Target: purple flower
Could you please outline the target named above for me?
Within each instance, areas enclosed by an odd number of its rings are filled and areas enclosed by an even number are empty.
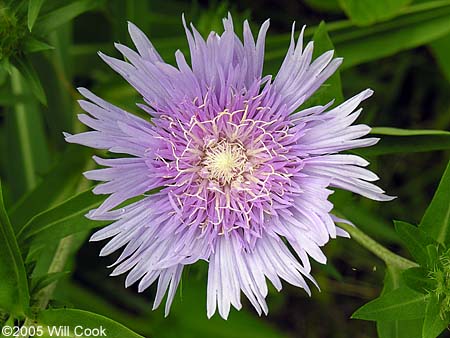
[[[126,287],[138,281],[140,292],[159,279],[154,307],[158,307],[167,291],[166,315],[170,309],[184,266],[203,260],[209,262],[207,289],[207,313],[210,318],[217,309],[223,318],[227,318],[231,306],[241,309],[241,290],[259,313],[268,311],[265,299],[268,293],[266,278],[280,291],[282,280],[311,292],[305,278],[316,284],[310,273],[309,256],[322,264],[327,261],[320,248],[332,238],[349,235],[335,224],[336,218],[330,213],[334,205],[327,200],[333,188],[345,189],[375,200],[391,200],[381,189],[370,182],[379,178],[364,167],[369,163],[358,156],[337,153],[354,148],[371,146],[379,140],[372,138],[360,138],[371,131],[367,125],[352,125],[362,110],[357,106],[373,92],[368,89],[330,110],[331,103],[301,110],[301,106],[343,62],[329,51],[312,61],[313,43],[309,42],[303,50],[303,29],[297,43],[292,39],[284,61],[277,75],[262,77],[265,37],[270,21],[263,22],[255,44],[248,22],[244,22],[243,43],[234,32],[231,16],[223,21],[225,32],[221,35],[212,32],[205,41],[193,26],[189,29],[183,20],[190,49],[192,66],[188,65],[181,51],[175,52],[177,67],[165,63],[146,36],[133,24],[129,23],[129,32],[138,52],[120,44],[115,45],[128,62],[100,54],[101,58],[128,81],[142,96],[146,104],[137,105],[150,115],[145,119],[137,117],[105,101],[83,88],[79,92],[89,101],[81,100],[80,105],[88,114],[79,115],[80,121],[94,130],[74,135],[66,134],[66,141],[131,156],[107,159],[94,157],[95,161],[106,168],[85,172],[87,179],[106,182],[93,188],[93,193],[110,195],[99,208],[91,211],[87,217],[96,220],[112,220],[112,224],[96,232],[90,240],[97,241],[112,238],[99,255],[108,255],[123,247],[112,275],[127,273]],[[123,202],[138,195],[141,199],[121,208]],[[152,189],[160,189],[157,193],[147,194]]]

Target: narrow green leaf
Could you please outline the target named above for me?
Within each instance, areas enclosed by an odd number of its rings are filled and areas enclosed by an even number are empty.
[[[29,241],[32,237],[35,243],[45,243],[55,241],[74,233],[100,226],[105,223],[87,219],[85,215],[88,211],[99,206],[104,199],[103,195],[95,195],[89,190],[77,195],[63,202],[55,207],[45,211],[35,216],[19,230],[17,235],[19,242],[24,241]]]
[[[110,296],[101,295],[95,290],[79,284],[68,278],[58,282],[54,297],[66,304],[72,304],[75,308],[95,313],[123,323],[126,323],[127,327],[147,337],[157,337],[159,332],[159,338],[164,338],[163,331],[158,330],[153,321],[157,317],[151,309],[150,299],[141,297],[126,289],[122,288],[115,292]],[[134,308],[140,315],[122,310],[125,308]],[[125,304],[123,308],[112,303],[119,299],[121,304]],[[170,318],[173,319],[173,311]],[[108,285],[105,289],[109,289]],[[105,282],[109,285],[108,281]]]
[[[342,68],[348,68],[360,64],[396,54],[401,51],[417,47],[431,42],[450,33],[450,0],[421,2],[409,7],[399,16],[391,20],[366,27],[356,27],[349,21],[340,21],[327,24],[328,31],[337,51],[345,59]],[[288,34],[270,37],[266,40],[273,46],[266,54],[267,68],[273,70],[285,54],[286,47],[290,38]],[[304,35],[310,38],[312,29]],[[354,0],[363,3],[364,1]]]
[[[430,44],[431,50],[438,64],[446,78],[450,83],[450,34],[434,41]]]
[[[37,18],[42,5],[44,1],[45,0],[29,0],[28,7],[28,14],[27,21],[29,30],[32,31],[32,29]]]
[[[362,63],[378,59],[392,55],[404,50],[414,48],[433,41],[449,33],[450,27],[448,23],[450,19],[450,1],[430,1],[432,2],[412,6],[400,16],[390,21],[385,22],[368,27],[347,29],[335,34],[330,35],[340,53],[344,58],[343,68],[347,68]]]
[[[43,41],[37,39],[30,35],[31,36],[28,36],[24,42],[23,49],[24,53],[31,53],[54,49],[54,47]]]
[[[406,129],[386,127],[374,127],[371,131],[372,134],[384,135],[397,136],[414,136],[437,135],[446,135],[450,136],[450,132],[449,131],[439,130],[429,130],[423,129],[425,130]]]
[[[48,209],[57,202],[60,202],[71,194],[80,178],[80,174],[83,170],[91,153],[90,151],[80,147],[73,147],[69,146],[64,153],[59,159],[55,165],[43,178],[36,186],[33,190],[28,193],[13,206],[10,211],[10,218],[16,233],[28,221],[35,215]]]
[[[68,276],[70,272],[68,271],[63,271],[61,272],[48,273],[48,274],[42,276],[34,277],[31,280],[31,295],[35,294],[39,291],[52,283],[57,281],[63,277]]]
[[[74,309],[51,309],[43,311],[38,315],[37,320],[39,324],[59,327],[60,326],[66,326],[70,327],[70,335],[66,335],[66,337],[89,337],[89,335],[83,334],[83,331],[78,327],[77,331],[75,331],[76,327],[80,326],[91,329],[100,328],[100,327],[104,329],[103,336],[110,338],[143,338],[123,325],[108,318],[97,314],[86,311]],[[51,337],[51,333],[43,336],[44,337]]]
[[[429,270],[421,267],[416,267],[405,270],[402,274],[402,277],[408,287],[418,292],[422,293],[426,293],[436,288],[436,281],[429,278]]]
[[[47,102],[45,93],[38,76],[33,66],[27,56],[23,58],[18,58],[14,59],[14,64],[25,79],[34,95],[35,95],[42,104],[46,105]]]
[[[11,82],[12,94],[17,95],[24,96],[24,100],[16,103],[5,116],[6,136],[6,149],[4,149],[8,163],[5,169],[8,186],[13,202],[15,202],[34,187],[38,181],[39,174],[45,172],[48,168],[50,160],[49,151],[45,136],[45,129],[39,104],[28,88],[25,78],[22,77],[17,69],[13,68],[11,75]]]
[[[450,244],[450,160],[442,177],[439,185],[432,200],[425,213],[420,224],[420,228],[437,241],[443,244]]]
[[[339,0],[339,3],[353,23],[357,25],[370,25],[376,22],[383,21],[391,18],[398,14],[402,9],[412,1],[410,0],[367,0],[363,1],[359,0]]]
[[[442,318],[440,312],[440,303],[439,298],[434,294],[429,301],[426,308],[425,317],[422,334],[422,338],[434,338],[438,337],[443,330],[447,327],[449,322],[448,317]]]
[[[429,295],[425,295],[412,290],[406,286],[402,286],[390,292],[389,292],[359,308],[352,316],[352,318],[378,321],[379,320],[389,321],[398,320],[406,320],[422,318],[425,313],[425,305],[429,298]]]
[[[400,221],[394,221],[395,227],[398,234],[402,241],[409,251],[414,259],[422,266],[426,266],[428,261],[428,255],[426,247],[430,244],[435,244],[435,241],[427,235],[427,234],[417,227],[408,223]]]
[[[30,295],[29,297],[28,283],[24,265],[20,251],[6,212],[3,201],[3,197],[0,182],[0,278],[1,282],[0,293],[0,309],[4,310],[17,316],[23,316],[28,313]]]
[[[67,24],[54,31],[48,36],[48,40],[51,45],[55,47],[55,50],[47,55],[39,54],[35,55],[36,63],[36,69],[41,78],[42,84],[52,95],[48,97],[48,103],[45,116],[48,129],[49,142],[58,150],[65,149],[67,144],[61,136],[61,131],[73,131],[74,116],[76,115],[75,110],[79,108],[78,105],[74,105],[73,97],[76,95],[76,89],[66,85],[62,87],[61,83],[69,84],[73,84],[73,72],[76,71],[79,77],[79,63],[74,63],[69,51],[72,45],[73,35],[73,24]]]
[[[440,255],[439,251],[439,247],[436,245],[429,245],[425,248],[427,249],[428,259],[428,263],[427,261],[428,266],[433,267],[436,265],[437,260],[438,260]]]
[[[420,152],[438,150],[446,150],[450,149],[450,132],[438,130],[410,130],[394,128],[380,127],[374,127],[370,133],[376,136],[380,135],[381,137],[380,141],[375,145],[371,147],[357,150],[355,152],[364,156],[373,156],[398,153],[405,153]]]
[[[80,0],[71,3],[68,5],[59,8],[51,12],[46,14],[38,19],[35,25],[35,29],[34,30],[37,35],[45,36],[63,24],[73,19],[79,15],[83,13],[91,10],[97,7],[102,1],[96,0]]]

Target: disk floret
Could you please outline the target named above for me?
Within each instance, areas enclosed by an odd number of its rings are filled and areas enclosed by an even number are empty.
[[[226,185],[235,180],[242,180],[242,175],[245,169],[248,160],[244,146],[239,141],[231,142],[225,139],[219,140],[219,142],[207,145],[205,151],[205,155],[202,163],[207,173],[209,179],[215,181],[220,185]]]

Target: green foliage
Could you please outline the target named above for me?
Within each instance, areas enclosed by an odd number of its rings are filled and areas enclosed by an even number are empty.
[[[450,162],[449,162],[440,182],[439,186],[431,202],[424,215],[420,224],[420,228],[437,241],[437,242],[448,245],[450,244],[450,204],[449,200],[450,196]]]
[[[34,216],[48,209],[57,202],[61,202],[64,199],[69,197],[74,191],[80,180],[79,174],[85,167],[88,159],[89,151],[85,149],[76,148],[72,147],[68,147],[65,152],[51,169],[34,188],[22,197],[10,210],[10,217],[16,232]]]
[[[0,280],[2,281],[0,289],[0,310],[6,311],[16,316],[24,317],[29,311],[29,297],[28,283],[24,265],[20,251],[6,212],[3,201],[2,189],[0,184]]]
[[[29,30],[32,31],[32,29],[37,18],[40,10],[44,2],[44,0],[29,0],[28,7],[28,13],[27,22]]]
[[[11,190],[12,200],[15,201],[25,193],[36,185],[39,173],[47,170],[50,160],[48,145],[45,136],[45,128],[43,124],[42,113],[37,102],[31,98],[25,102],[21,101],[14,103],[14,114],[7,114],[5,119],[6,131],[6,141],[7,149],[5,149],[6,158],[10,164],[6,169],[6,181],[16,183],[11,185]],[[11,85],[13,94],[24,95],[30,94],[28,90],[30,80],[23,76],[13,68],[11,76]]]
[[[394,221],[396,230],[399,236],[404,244],[415,260],[417,262],[421,265],[427,266],[428,258],[427,246],[431,244],[436,244],[436,242],[432,239],[423,231],[417,227],[405,222],[398,221]]]
[[[379,338],[409,338],[417,336],[418,332],[422,332],[423,321],[422,319],[404,320],[400,320],[394,317],[387,320],[377,320],[377,329]],[[386,270],[382,294],[383,296],[395,289],[399,288],[402,282],[402,275],[400,270],[391,267],[387,267]]]
[[[73,197],[50,209],[36,215],[22,227],[18,229],[17,236],[19,241],[25,242],[33,239],[34,243],[44,243],[56,241],[76,232],[87,230],[100,226],[104,223],[87,219],[85,215],[88,211],[98,207],[104,198],[103,196],[95,195],[89,190]]]
[[[77,16],[83,13],[98,7],[102,0],[78,0],[80,1],[75,1],[65,6],[55,9],[55,10],[45,14],[38,18],[34,28],[34,31],[37,35],[44,36],[52,32],[57,28],[73,19]]]
[[[379,127],[372,129],[371,133],[376,136],[380,136],[381,138],[380,142],[374,146],[369,148],[357,150],[357,152],[365,156],[374,156],[390,154],[421,152],[439,150],[446,150],[450,149],[450,132],[437,130],[405,130],[394,128]]]
[[[418,292],[424,293],[428,293],[436,288],[436,281],[430,278],[430,272],[427,268],[421,267],[413,267],[402,272],[402,278],[407,286],[412,289]]]
[[[141,337],[129,329],[147,337],[247,337],[276,338],[293,336],[348,338],[363,330],[371,338],[373,327],[362,321],[347,321],[348,308],[356,308],[362,299],[373,299],[383,276],[379,263],[351,242],[336,241],[324,248],[331,264],[323,269],[313,268],[323,292],[305,300],[295,289],[286,287],[281,295],[269,289],[270,321],[254,316],[245,302],[243,311],[232,313],[228,322],[215,317],[208,321],[205,316],[206,272],[194,268],[185,276],[169,317],[163,320],[162,309],[152,313],[149,300],[154,298],[154,289],[142,296],[123,288],[123,279],[107,279],[96,258],[98,250],[93,244],[83,245],[92,229],[103,224],[85,219],[86,213],[100,204],[104,196],[94,196],[80,173],[87,169],[92,153],[79,147],[67,147],[61,132],[80,132],[83,128],[75,122],[78,111],[76,86],[82,85],[131,112],[140,113],[134,104],[141,98],[97,59],[98,49],[113,55],[112,42],[130,43],[126,21],[132,21],[148,34],[164,59],[173,62],[175,49],[188,50],[180,20],[183,11],[205,37],[212,30],[221,31],[221,18],[231,10],[238,34],[242,34],[240,21],[248,18],[254,32],[259,23],[271,16],[272,27],[268,34],[264,72],[275,75],[289,43],[290,16],[300,25],[309,24],[304,36],[315,41],[314,57],[334,48],[336,56],[344,57],[344,64],[304,106],[327,103],[335,98],[335,105],[364,87],[373,87],[379,93],[365,103],[361,123],[399,127],[374,127],[371,134],[382,139],[376,146],[356,151],[371,161],[388,193],[398,195],[398,201],[382,205],[339,190],[331,196],[337,214],[355,223],[357,227],[384,244],[407,249],[414,262],[405,270],[387,265],[381,296],[356,311],[353,317],[375,321],[379,338],[435,338],[448,326],[450,307],[449,221],[450,213],[450,163],[418,228],[419,217],[427,204],[428,193],[437,181],[443,161],[447,162],[450,148],[450,105],[446,97],[450,80],[450,1],[368,0],[286,1],[286,9],[270,10],[263,5],[248,9],[248,4],[235,1],[210,3],[168,1],[72,0],[50,1],[38,0],[0,1],[0,173],[3,179],[3,195],[0,200],[0,325],[27,325],[36,318],[38,324],[95,327],[102,325],[108,330],[108,337]],[[416,75],[420,67],[426,70],[426,76]],[[394,218],[408,221],[396,221],[394,229],[390,220]],[[418,46],[429,46],[432,55]],[[336,21],[347,15],[349,20]]]
[[[446,77],[450,83],[450,34],[447,35],[432,42],[430,46],[433,53],[443,73]]]
[[[30,87],[33,93],[38,99],[42,104],[46,105],[47,102],[45,93],[37,74],[29,59],[25,57],[23,58],[18,58],[14,60],[14,64],[17,68],[26,81]]]
[[[35,294],[49,285],[57,281],[63,277],[67,276],[69,275],[69,271],[62,271],[60,272],[49,273],[47,274],[42,276],[36,277],[32,277],[31,282],[31,286],[30,290],[32,294]]]
[[[83,327],[92,329],[101,327],[105,329],[104,333],[107,337],[116,338],[137,338],[142,337],[127,328],[123,325],[103,316],[85,311],[73,309],[50,309],[41,312],[36,319],[37,323],[49,326],[69,326],[71,334],[70,337],[90,337],[89,332],[81,335],[79,331],[75,331],[76,327],[82,325]],[[53,335],[49,334],[47,335],[43,335],[43,337],[50,337]]]
[[[396,328],[405,320],[418,319],[423,320],[422,338],[435,338],[446,328],[450,321],[450,249],[444,249],[449,244],[447,236],[449,224],[450,206],[450,176],[449,163],[431,203],[427,209],[419,227],[403,222],[395,221],[395,228],[403,243],[420,267],[415,267],[405,270],[396,280],[396,287],[391,291],[386,291],[392,289],[385,280],[385,292],[380,297],[364,305],[353,314],[353,318],[378,321],[378,329],[381,338],[396,337]],[[392,279],[399,273],[387,267]],[[387,322],[396,321],[395,327]]]
[[[383,22],[366,27],[355,27],[351,21],[343,21],[328,24],[328,31],[339,56],[345,58],[342,68],[346,69],[357,65],[389,56],[405,50],[429,43],[448,34],[450,30],[448,23],[450,19],[450,1],[431,1],[411,6],[400,15],[387,22]],[[285,46],[290,38],[287,34],[276,38],[272,37],[267,41],[273,41],[273,45],[281,47],[274,49],[268,49],[267,59],[271,61],[277,60],[284,56]]]
[[[352,318],[379,321],[402,320],[406,320],[422,318],[425,313],[425,306],[429,300],[429,296],[415,291],[407,287],[401,286],[366,304],[355,312],[352,316]]]
[[[394,17],[407,5],[413,1],[411,0],[367,0],[363,1],[353,0],[338,0],[342,7],[353,23],[363,26],[368,25]]]
[[[2,3],[0,3],[0,60],[7,59],[11,56],[15,55],[20,51],[21,43],[22,38],[25,36],[25,30],[21,27],[19,19],[13,9],[6,6]]]
[[[440,302],[439,298],[434,294],[426,306],[426,309],[422,335],[423,338],[434,338],[438,336],[448,325],[449,321],[448,318],[448,314],[443,316],[440,312]]]

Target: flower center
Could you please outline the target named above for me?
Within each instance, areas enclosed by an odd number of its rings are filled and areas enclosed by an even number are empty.
[[[206,147],[205,156],[202,162],[207,172],[208,178],[217,182],[222,185],[230,184],[234,180],[240,176],[244,172],[247,162],[247,155],[244,146],[238,142],[229,142],[223,139],[218,142]]]

